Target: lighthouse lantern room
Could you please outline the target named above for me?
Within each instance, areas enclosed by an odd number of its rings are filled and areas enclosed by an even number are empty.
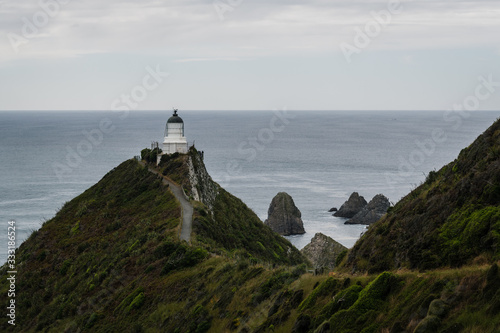
[[[184,135],[184,124],[183,120],[179,117],[177,113],[178,109],[174,109],[173,115],[168,119],[165,130],[163,145],[163,154],[171,154],[176,152],[181,153],[187,153],[188,149],[188,145],[186,137]]]

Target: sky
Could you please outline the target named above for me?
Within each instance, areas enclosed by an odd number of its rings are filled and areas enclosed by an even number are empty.
[[[164,110],[173,107],[186,110],[267,110],[278,109],[299,110],[443,110],[464,108],[470,110],[500,110],[500,1],[496,0],[385,0],[144,0],[140,1],[96,0],[0,0],[0,110]]]

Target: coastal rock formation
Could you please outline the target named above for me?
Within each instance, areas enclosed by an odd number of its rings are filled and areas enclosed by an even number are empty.
[[[333,216],[340,217],[352,218],[353,217],[364,208],[367,204],[366,200],[356,192],[353,192],[347,201],[342,205],[338,211],[333,214]]]
[[[388,198],[381,194],[377,194],[364,208],[351,219],[345,222],[345,224],[364,224],[368,225],[373,223],[380,219],[387,211],[390,206],[390,203]]]
[[[335,263],[338,256],[341,252],[348,249],[342,245],[331,238],[321,233],[316,233],[309,244],[304,247],[300,252],[309,259],[316,269],[326,268],[327,269],[332,269],[335,267]]]
[[[301,218],[301,213],[295,205],[291,196],[284,192],[279,192],[273,199],[268,210],[268,218],[264,223],[277,233],[284,235],[304,234],[305,232]]]
[[[339,210],[335,207],[333,207],[327,212],[336,212]]]
[[[192,151],[189,155],[189,157],[187,161],[189,182],[191,188],[191,192],[194,200],[203,202],[210,210],[212,209],[219,191],[217,184],[212,179],[207,171],[203,161],[202,155],[195,151]]]

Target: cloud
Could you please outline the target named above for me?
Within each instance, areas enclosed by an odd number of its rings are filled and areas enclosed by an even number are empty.
[[[83,2],[73,0],[60,8],[28,43],[20,46],[20,55],[14,53],[7,38],[3,38],[0,45],[3,54],[0,61],[20,57],[68,57],[91,53],[133,53],[165,55],[185,59],[231,59],[245,57],[277,56],[289,53],[321,54],[327,52],[337,52],[339,43],[352,41],[355,27],[362,27],[372,19],[371,12],[387,9],[387,1],[254,1],[244,0],[224,15],[224,20],[220,20],[211,1],[192,0],[184,1],[177,0],[171,1],[148,0],[144,1],[106,1],[90,0]],[[392,49],[456,47],[469,47],[500,43],[500,3],[496,1],[460,1],[443,0],[402,2],[403,12],[392,17],[392,22],[385,30],[379,42],[373,44],[373,48]],[[42,10],[39,6],[15,0],[4,0],[0,5],[0,36],[12,33],[22,36],[23,19],[33,22],[34,15]]]
[[[228,57],[223,57],[219,58],[193,58],[177,59],[172,61],[175,62],[179,63],[194,62],[198,62],[217,61],[237,61],[248,60],[245,58],[238,58],[232,57],[234,58]]]

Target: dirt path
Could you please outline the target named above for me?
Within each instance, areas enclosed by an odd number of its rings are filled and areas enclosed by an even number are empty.
[[[192,227],[193,208],[186,196],[182,188],[168,179],[162,175],[156,170],[148,166],[148,170],[162,177],[164,184],[168,185],[170,190],[178,200],[181,206],[182,210],[182,223],[180,235],[180,239],[186,241],[190,244]],[[146,167],[146,164],[141,161],[140,164]]]

